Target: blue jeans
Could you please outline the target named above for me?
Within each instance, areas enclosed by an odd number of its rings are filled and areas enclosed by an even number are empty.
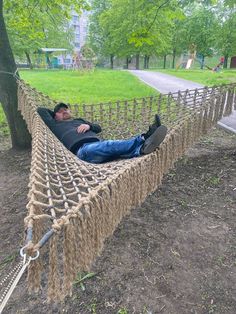
[[[140,151],[141,147],[144,142],[144,140],[141,135],[139,135],[132,138],[125,140],[107,140],[83,144],[80,148],[77,153],[77,157],[84,161],[92,163],[101,163],[110,161],[121,158],[131,158],[140,156]]]

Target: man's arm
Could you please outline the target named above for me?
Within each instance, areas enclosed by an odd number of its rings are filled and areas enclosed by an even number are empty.
[[[41,107],[40,106],[37,110],[38,113],[42,119],[49,128],[55,123],[55,119],[53,118],[54,114],[53,111],[52,111],[49,109]]]
[[[102,130],[100,125],[98,124],[92,123],[83,119],[79,119],[82,120],[83,120],[84,124],[86,124],[90,126],[90,130],[96,133],[100,133]]]

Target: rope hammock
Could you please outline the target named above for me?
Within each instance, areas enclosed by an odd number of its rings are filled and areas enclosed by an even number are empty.
[[[30,264],[28,272],[28,284],[30,289],[38,290],[40,286],[42,267],[42,258],[46,253],[44,244],[49,240],[48,300],[59,300],[71,293],[73,282],[78,271],[89,269],[96,256],[101,253],[105,239],[112,234],[120,221],[131,209],[138,206],[160,185],[163,175],[172,167],[174,163],[198,138],[204,134],[224,116],[230,114],[236,105],[235,90],[236,84],[224,85],[216,87],[207,87],[199,89],[131,100],[92,105],[75,105],[70,107],[74,116],[81,117],[92,122],[98,121],[103,130],[102,137],[107,139],[126,138],[145,131],[153,120],[155,113],[161,114],[162,123],[168,127],[168,134],[158,150],[148,155],[131,159],[125,159],[97,165],[84,162],[68,151],[43,122],[37,112],[37,107],[53,108],[56,102],[19,80],[18,85],[19,108],[26,122],[32,137],[32,157],[27,209],[28,214],[25,220],[27,252],[33,255],[40,248],[40,258]]]

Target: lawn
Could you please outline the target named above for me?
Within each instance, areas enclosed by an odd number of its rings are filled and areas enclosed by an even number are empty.
[[[236,70],[223,70],[219,72],[215,72],[208,70],[191,70],[193,69],[187,70],[183,69],[175,70],[177,69],[169,70],[160,70],[158,69],[157,71],[172,75],[181,78],[189,80],[200,83],[207,86],[217,85],[224,84],[232,83],[236,83]]]
[[[136,98],[154,95],[157,95],[157,91],[141,82],[127,71],[109,70],[96,70],[92,72],[66,71],[60,70],[61,71],[53,70],[49,71],[36,70],[32,71],[21,71],[20,76],[32,86],[56,100],[71,103],[87,103],[87,104]]]

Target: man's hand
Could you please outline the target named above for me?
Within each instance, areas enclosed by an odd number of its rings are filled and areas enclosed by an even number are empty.
[[[87,124],[82,124],[77,128],[77,132],[80,133],[84,133],[90,130],[90,126]]]

